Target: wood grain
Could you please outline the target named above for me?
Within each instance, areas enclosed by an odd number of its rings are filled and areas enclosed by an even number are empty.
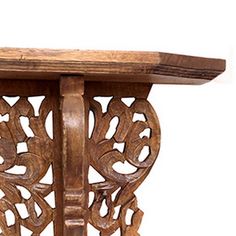
[[[119,83],[103,83],[100,89],[96,93],[96,83],[86,83],[86,98],[89,102],[89,110],[93,113],[95,118],[93,131],[89,139],[87,151],[89,154],[90,164],[105,180],[90,184],[90,192],[94,192],[94,198],[89,208],[90,212],[89,222],[100,232],[100,235],[108,236],[118,231],[124,236],[139,236],[138,230],[144,213],[138,207],[137,200],[134,192],[143,182],[149,173],[156,160],[160,146],[160,127],[159,122],[154,110],[147,100],[147,97],[150,90],[151,86],[143,86],[143,84]],[[98,96],[108,96],[113,94],[106,111],[102,111],[101,103],[94,99]],[[118,162],[129,163],[135,170],[127,173],[123,173],[121,168],[118,170],[113,168]],[[114,118],[118,118],[118,123],[112,137],[108,137],[107,133]],[[122,99],[128,97],[134,99],[131,105],[125,104]],[[101,211],[104,204],[106,205],[107,211],[105,215],[101,215]],[[141,159],[143,148],[148,148],[145,158]],[[131,223],[127,222],[128,211],[132,212],[131,219]],[[123,145],[123,150],[119,150],[113,145],[117,144]],[[138,113],[143,119],[133,120]],[[141,135],[145,130],[149,130],[149,134]]]
[[[0,199],[0,236],[23,236],[21,225],[31,231],[33,236],[40,236],[49,223],[54,222],[54,236],[87,236],[87,225],[90,224],[99,231],[99,235],[110,236],[117,232],[122,236],[140,236],[138,231],[144,213],[139,209],[135,192],[150,173],[159,153],[161,133],[158,118],[147,98],[153,83],[172,84],[203,84],[213,79],[225,70],[225,61],[221,60],[155,52],[98,51],[31,49],[1,48],[0,53],[0,193],[4,195]],[[41,95],[45,97],[39,109],[39,115],[34,114],[34,109],[28,98]],[[52,111],[53,117],[53,137],[49,137],[45,126],[48,115]],[[29,128],[34,133],[33,137],[28,137],[19,120],[23,117],[29,119]],[[89,182],[89,171],[92,167],[104,181]],[[53,174],[52,183],[46,184],[40,182],[47,172],[51,166]],[[22,218],[16,204],[24,204],[29,214],[27,218]],[[50,206],[46,199],[50,192],[55,192],[56,208]],[[7,172],[15,166],[26,166],[26,172],[21,174]],[[13,105],[9,105],[5,96],[19,96],[19,100]],[[15,216],[15,223],[9,226],[6,216],[8,210]],[[17,147],[20,142],[25,142],[28,150],[18,154]],[[30,196],[27,200],[17,187],[22,186],[29,191]],[[134,170],[126,173],[124,165],[129,165]],[[36,202],[43,213],[37,214],[35,207]],[[109,102],[106,106],[102,104],[101,97]],[[112,122],[117,122],[111,135]],[[89,126],[89,120],[94,117],[93,124]],[[116,164],[123,164],[118,170]],[[131,211],[130,222],[127,217]],[[103,215],[103,206],[107,208]],[[93,193],[93,199],[88,197]]]
[[[32,235],[39,236],[45,229],[49,223],[54,222],[54,232],[57,236],[62,234],[62,226],[61,209],[50,205],[46,199],[49,194],[55,192],[55,198],[56,206],[62,205],[61,196],[61,159],[57,152],[59,143],[57,138],[52,138],[47,134],[45,123],[50,112],[52,112],[54,117],[54,127],[58,126],[58,118],[57,113],[58,105],[57,96],[58,90],[50,90],[57,87],[57,83],[53,82],[48,83],[46,87],[40,87],[40,83],[36,81],[26,81],[23,83],[25,90],[20,86],[18,90],[15,85],[11,85],[5,81],[0,82],[0,115],[10,117],[0,122],[0,155],[3,160],[0,165],[0,191],[5,194],[0,200],[0,235],[5,236],[11,235],[16,236],[25,235],[22,232],[22,226],[31,231]],[[44,95],[45,97],[39,109],[39,115],[35,114],[33,106],[28,99],[31,95]],[[31,137],[26,131],[21,121],[22,116],[29,121],[29,127],[32,131]],[[19,100],[13,105],[9,105],[5,97],[14,95],[19,96]],[[10,226],[7,222],[6,213],[8,211],[12,212],[14,217],[14,221]],[[50,167],[52,172],[52,179],[47,179],[47,182],[42,181],[48,171],[50,172]],[[26,150],[18,152],[18,145],[25,142]],[[26,171],[22,172],[13,171],[13,168],[19,168],[24,166]],[[28,217],[22,217],[23,205],[27,211]],[[37,214],[36,204],[42,213]],[[55,128],[54,134],[58,135],[57,128]],[[28,191],[28,197],[24,194]]]
[[[84,90],[84,82],[75,77],[62,77],[60,83],[60,92],[62,97],[61,106],[63,141],[62,150],[63,162],[64,198],[63,204],[64,214],[64,236],[87,236],[88,207],[88,159],[85,151],[87,128],[87,119],[85,107],[85,103],[83,98]]]
[[[225,61],[220,59],[213,59],[173,54],[157,52],[114,51],[92,51],[70,50],[33,49],[32,49],[8,48],[0,48],[0,76],[2,79],[7,78],[15,78],[21,74],[24,79],[46,75],[47,79],[59,79],[61,74],[67,74],[69,75],[78,74],[86,76],[84,80],[102,81],[106,79],[101,75],[110,76],[118,82],[168,83],[181,84],[201,84],[210,81],[220,74],[225,70]],[[126,75],[133,75],[128,77]]]

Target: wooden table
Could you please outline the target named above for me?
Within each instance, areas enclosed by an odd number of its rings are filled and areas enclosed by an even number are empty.
[[[225,70],[225,60],[212,59],[156,52],[96,51],[28,49],[2,48],[0,52],[0,207],[0,235],[8,236],[23,235],[22,230],[26,228],[32,235],[37,236],[42,233],[50,222],[54,222],[54,236],[86,236],[88,222],[99,231],[101,236],[109,236],[118,230],[124,236],[137,236],[143,213],[138,207],[134,192],[147,177],[157,157],[160,146],[160,127],[157,116],[151,105],[146,99],[153,84],[184,84],[197,85],[209,82]],[[91,182],[88,177],[89,168],[99,173],[104,180]],[[118,161],[132,166],[134,170],[130,173],[124,173],[124,170],[115,168]],[[39,96],[42,101],[38,109],[34,102],[33,96]],[[47,129],[45,124],[51,120],[53,124],[53,134]],[[132,213],[131,223],[126,221],[126,215],[128,211]],[[27,215],[23,217],[19,206],[25,206]],[[55,207],[48,200],[48,196],[55,196]],[[101,104],[101,97],[106,97],[107,105]],[[7,218],[10,213],[14,221],[9,223]],[[106,208],[105,213],[100,211],[102,207]]]

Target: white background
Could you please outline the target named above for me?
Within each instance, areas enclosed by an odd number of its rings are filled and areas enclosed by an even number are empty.
[[[31,1],[22,0],[12,1],[0,1],[0,47],[27,47],[93,49],[130,50],[137,50],[160,51],[200,56],[223,58],[227,60],[227,71],[214,81],[202,86],[189,86],[155,85],[150,94],[149,99],[158,113],[162,128],[162,146],[158,160],[150,175],[137,192],[140,207],[145,213],[144,219],[139,232],[143,236],[196,236],[236,236],[236,147],[235,143],[236,127],[236,101],[235,62],[236,40],[234,36],[236,18],[234,1],[199,0],[195,1],[186,0],[174,1],[127,0],[65,1]]]

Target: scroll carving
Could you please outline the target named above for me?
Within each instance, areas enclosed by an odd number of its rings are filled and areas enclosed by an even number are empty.
[[[22,230],[23,228],[35,236],[40,235],[44,230],[55,218],[55,211],[54,206],[46,199],[49,195],[53,194],[55,190],[53,181],[49,183],[42,181],[46,174],[53,170],[53,141],[49,136],[46,130],[45,125],[46,120],[50,112],[53,108],[50,98],[46,96],[43,101],[39,109],[39,115],[35,114],[34,109],[27,97],[20,97],[18,101],[12,106],[7,103],[4,97],[0,97],[0,113],[1,117],[0,126],[0,189],[1,193],[0,202],[0,236],[18,236],[23,235]],[[21,121],[22,117],[28,120],[28,129],[31,133],[31,136],[24,128]],[[8,223],[7,213],[11,213],[12,222]],[[18,150],[20,145],[24,146],[23,152]],[[25,210],[25,215],[22,217],[23,207]],[[13,172],[14,168],[18,168],[18,172]]]
[[[122,97],[115,96],[109,102],[106,112],[102,112],[102,105],[93,97],[89,97],[90,113],[93,113],[95,121],[92,133],[88,143],[88,151],[90,158],[90,164],[105,180],[101,182],[90,184],[90,193],[93,193],[94,197],[89,207],[90,215],[89,223],[99,231],[101,236],[108,236],[113,235],[116,231],[120,231],[120,235],[125,236],[139,236],[138,230],[142,219],[143,213],[137,206],[137,200],[134,192],[140,185],[148,175],[158,155],[160,144],[160,128],[157,116],[154,110],[148,101],[144,98],[136,98],[133,103],[129,106],[122,102]],[[118,162],[127,163],[134,167],[134,171],[130,173],[119,172],[115,167]],[[112,121],[116,118],[118,121],[117,127],[111,138],[108,133]],[[148,154],[144,157],[141,156],[142,151],[145,147],[148,148]],[[105,215],[101,215],[102,204],[107,208]],[[126,222],[128,211],[131,212],[131,222]],[[118,150],[115,146],[123,143],[123,149]]]
[[[139,236],[138,232],[143,215],[138,206],[135,192],[148,175],[158,155],[160,144],[160,128],[158,119],[154,110],[146,98],[150,89],[149,85],[134,84],[131,91],[126,84],[109,83],[97,88],[94,83],[77,82],[82,78],[62,77],[60,84],[61,98],[57,89],[48,89],[37,113],[29,98],[23,88],[19,91],[27,95],[20,95],[18,101],[10,105],[4,97],[0,97],[0,236],[26,236],[21,229],[27,229],[28,235],[42,236],[50,223],[54,223],[54,235],[87,235],[87,223],[95,227],[101,236],[121,235],[126,236]],[[91,183],[88,183],[88,173],[89,165],[99,173],[104,180]],[[54,137],[50,136],[44,124],[53,111]],[[101,93],[108,99],[110,93],[114,94],[104,109],[96,96]],[[94,115],[94,123],[91,135],[87,136],[89,114]],[[56,208],[48,202],[47,197],[55,192]],[[53,177],[51,183],[46,183],[42,180],[50,171]],[[135,95],[131,104],[127,104],[124,100],[127,93],[129,97]],[[31,83],[35,88],[29,91],[37,97],[38,88],[36,83]],[[22,123],[22,118],[28,120],[27,128]],[[94,196],[88,205],[88,194]],[[25,215],[23,216],[19,206],[25,208]],[[9,222],[8,213],[13,218],[13,222]],[[125,168],[117,167],[123,163]],[[23,150],[19,150],[19,146],[24,146]],[[127,171],[126,166],[131,167],[130,171]],[[18,168],[18,172],[14,172],[13,168]],[[106,211],[102,212],[105,206]]]

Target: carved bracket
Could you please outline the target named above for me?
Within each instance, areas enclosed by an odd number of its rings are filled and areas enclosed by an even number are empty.
[[[85,102],[83,97],[84,91],[84,82],[79,80],[77,77],[61,77],[60,88],[62,99],[61,103],[62,125],[62,135],[63,133],[62,148],[63,174],[63,191],[64,225],[64,235],[79,236],[83,236],[87,235],[88,207],[88,160],[86,153],[86,138],[87,120]]]
[[[104,179],[104,181],[90,184],[90,191],[94,197],[89,208],[90,216],[89,221],[100,233],[100,235],[109,236],[119,230],[121,236],[138,236],[138,229],[140,225],[143,213],[138,207],[136,197],[134,193],[135,191],[148,175],[158,155],[160,144],[160,126],[155,112],[146,98],[150,90],[150,86],[141,84],[103,83],[98,87],[95,83],[87,84],[86,93],[89,104],[90,115],[94,116],[94,122],[89,139],[87,152],[89,153],[90,164]],[[120,163],[132,167],[131,173],[124,173],[123,167],[115,168]],[[102,105],[103,99],[110,99],[104,111]],[[107,208],[106,212],[101,215],[101,211],[103,204]],[[131,213],[130,218],[130,223],[126,221],[128,213]],[[107,95],[113,95],[108,98]],[[113,123],[113,131],[111,129]]]
[[[157,116],[147,99],[151,86],[147,84],[85,82],[76,76],[62,76],[60,82],[60,90],[57,82],[55,82],[43,91],[40,82],[30,82],[30,86],[26,86],[24,91],[24,84],[16,82],[19,88],[18,93],[8,89],[6,94],[1,94],[0,105],[0,195],[0,235],[5,236],[11,235],[20,236],[26,232],[36,236],[43,235],[49,224],[53,223],[54,235],[87,236],[87,224],[91,225],[103,236],[109,236],[117,232],[123,236],[137,236],[143,213],[138,207],[135,191],[148,175],[157,157],[160,145],[160,128]],[[43,96],[42,103],[38,105],[38,111],[31,103],[31,96]],[[89,178],[89,172],[92,168],[103,179],[91,182]],[[46,128],[46,123],[51,112],[53,123],[53,134],[49,134]],[[11,105],[5,96],[19,95],[15,103]],[[47,196],[54,193],[54,205],[47,201]],[[52,179],[50,184],[42,181],[51,172]],[[14,222],[9,224],[8,213],[13,214]],[[22,125],[22,119],[28,119],[28,126]],[[19,145],[25,145],[25,150],[21,151],[17,150]],[[26,209],[26,215],[22,216],[22,206]],[[20,168],[21,173],[13,172],[14,168]],[[105,206],[106,211],[102,212]],[[9,83],[5,83],[5,88]],[[102,103],[106,101],[106,106]]]

